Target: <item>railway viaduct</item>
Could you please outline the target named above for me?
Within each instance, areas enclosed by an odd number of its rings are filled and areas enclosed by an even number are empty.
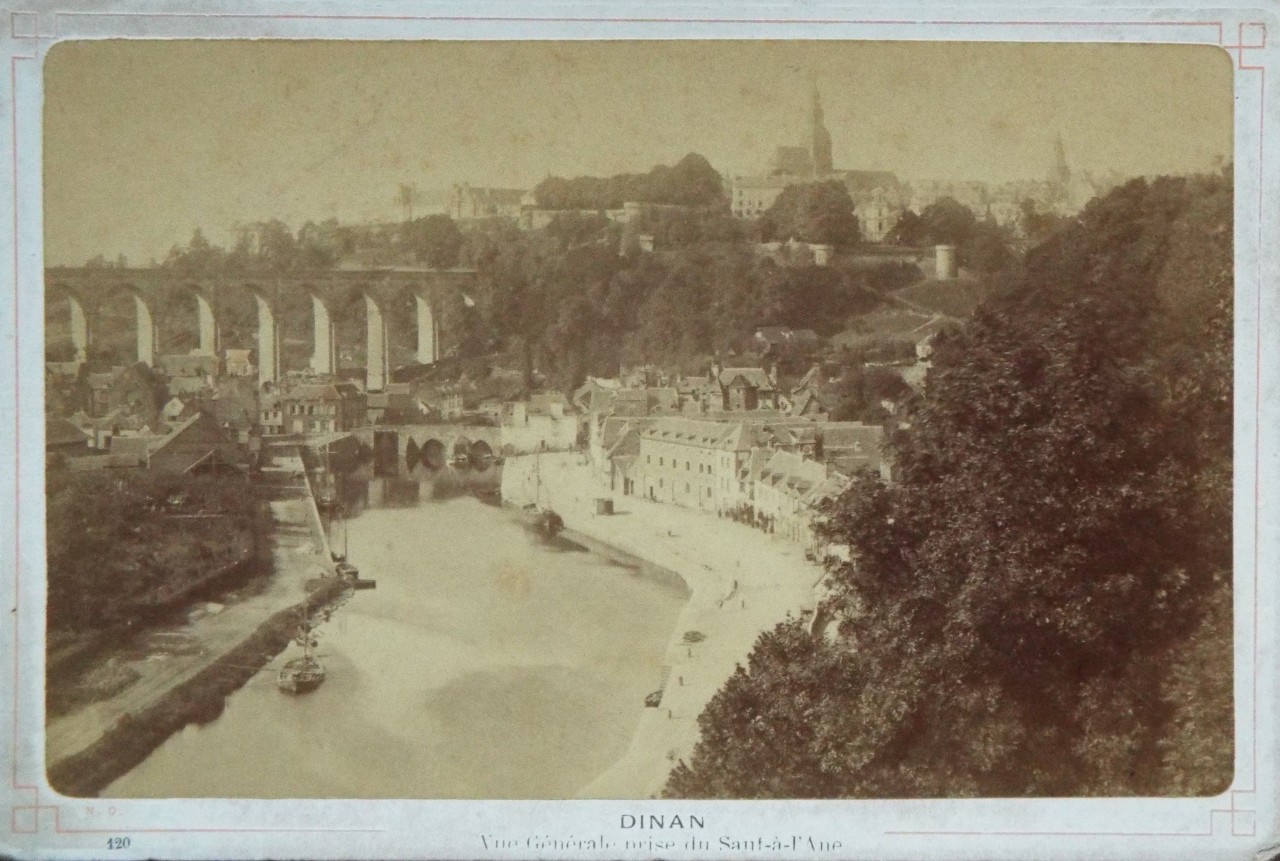
[[[256,339],[259,384],[277,381],[281,375],[281,313],[287,299],[295,307],[299,300],[310,299],[313,337],[309,367],[318,374],[334,374],[338,369],[337,329],[334,311],[356,291],[363,295],[365,326],[366,389],[374,392],[384,390],[390,375],[388,316],[389,303],[411,299],[416,307],[415,357],[420,364],[433,364],[441,358],[439,308],[475,283],[473,269],[394,268],[353,270],[340,269],[278,275],[191,278],[166,269],[88,268],[55,267],[45,270],[46,302],[65,296],[69,309],[67,325],[76,361],[85,361],[102,304],[131,296],[134,305],[137,360],[154,367],[160,341],[156,312],[160,300],[178,294],[191,304],[197,320],[198,352],[216,356],[221,351],[220,316],[235,294],[251,293],[256,305]]]

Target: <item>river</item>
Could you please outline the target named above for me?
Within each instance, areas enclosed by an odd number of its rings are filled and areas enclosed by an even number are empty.
[[[328,670],[325,684],[310,694],[292,697],[276,690],[276,669],[297,651],[291,648],[227,700],[225,712],[210,724],[186,727],[101,793],[110,797],[570,798],[623,754],[635,730],[646,695],[661,683],[662,660],[686,594],[586,551],[539,543],[506,511],[467,495],[440,500],[398,481],[374,480],[362,485],[361,501],[345,522],[349,559],[378,584],[376,590],[356,592],[319,630],[319,653]],[[345,542],[338,527],[337,550]]]

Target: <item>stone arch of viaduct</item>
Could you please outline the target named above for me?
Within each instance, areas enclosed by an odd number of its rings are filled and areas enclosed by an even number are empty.
[[[200,352],[216,356],[221,349],[219,310],[231,289],[244,289],[253,296],[256,307],[256,339],[259,383],[275,382],[281,375],[281,301],[289,292],[309,297],[312,317],[313,347],[308,366],[317,374],[334,374],[338,369],[337,327],[333,312],[337,302],[357,288],[363,295],[365,322],[366,387],[370,392],[384,389],[390,377],[390,341],[387,324],[388,303],[411,296],[416,307],[415,357],[420,364],[433,364],[441,358],[439,311],[442,302],[469,286],[475,270],[451,269],[342,270],[263,277],[192,279],[161,269],[112,269],[52,268],[45,271],[46,299],[65,296],[69,309],[67,323],[76,361],[86,360],[100,306],[121,296],[130,296],[134,302],[137,360],[154,367],[160,341],[155,310],[160,297],[173,290],[190,296],[195,304]]]

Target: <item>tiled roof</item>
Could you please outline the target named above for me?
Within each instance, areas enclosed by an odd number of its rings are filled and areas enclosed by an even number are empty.
[[[746,383],[763,391],[772,391],[774,387],[773,383],[769,377],[768,372],[760,368],[726,368],[718,375],[718,381],[722,387],[728,388],[734,385],[738,378],[742,378]]]
[[[881,427],[874,425],[867,425],[857,422],[829,422],[821,425],[824,451],[834,453],[838,451],[849,450],[878,455],[883,442],[884,432]]]
[[[216,424],[212,418],[201,412],[197,412],[187,419],[179,423],[165,436],[157,438],[151,438],[149,447],[150,454],[154,455],[162,450],[202,419],[208,422],[224,442],[230,442],[223,431]]]
[[[153,445],[164,437],[113,437],[110,443],[109,453],[121,457],[132,457],[140,461],[144,461],[152,450]]]
[[[662,418],[641,433],[647,438],[706,447],[716,446],[731,430],[731,426],[722,423],[702,421],[684,418]]]
[[[761,449],[754,449],[742,468],[739,472],[739,478],[743,480],[758,480],[764,468],[770,459],[772,452]]]
[[[46,445],[64,445],[74,443],[87,445],[88,435],[66,419],[54,417],[46,419]]]
[[[601,445],[606,450],[612,449],[630,429],[640,431],[652,424],[656,420],[643,417],[620,417],[612,416],[605,419],[601,428]]]
[[[828,472],[826,465],[811,460],[807,460],[795,453],[777,450],[761,470],[760,478],[775,486],[781,485],[792,491],[793,495],[806,493],[827,478]]]
[[[807,505],[813,506],[824,500],[837,497],[848,484],[848,479],[838,473],[833,473],[817,485],[800,500]]]
[[[636,428],[628,426],[615,443],[609,450],[608,456],[615,460],[621,457],[634,457],[639,453],[640,443],[640,434]]]
[[[340,399],[341,395],[334,384],[328,383],[304,383],[295,386],[280,394],[280,399],[288,401],[307,400],[333,400]]]

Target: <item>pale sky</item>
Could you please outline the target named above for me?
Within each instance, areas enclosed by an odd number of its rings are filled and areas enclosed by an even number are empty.
[[[1231,61],[1218,48],[1191,46],[885,42],[452,42],[108,41],[64,43],[53,48],[45,65],[45,176],[46,264],[80,264],[97,253],[145,266],[201,226],[213,241],[226,243],[233,223],[279,217],[295,229],[307,220],[396,219],[398,183],[443,190],[454,182],[529,189],[548,174],[568,176],[641,172],[698,151],[727,176],[761,171],[775,147],[804,139],[812,81],[820,87],[836,168],[892,170],[905,179],[1011,179],[1044,177],[1051,162],[1053,137],[1060,132],[1071,168],[1131,175],[1204,171],[1231,153]]]

